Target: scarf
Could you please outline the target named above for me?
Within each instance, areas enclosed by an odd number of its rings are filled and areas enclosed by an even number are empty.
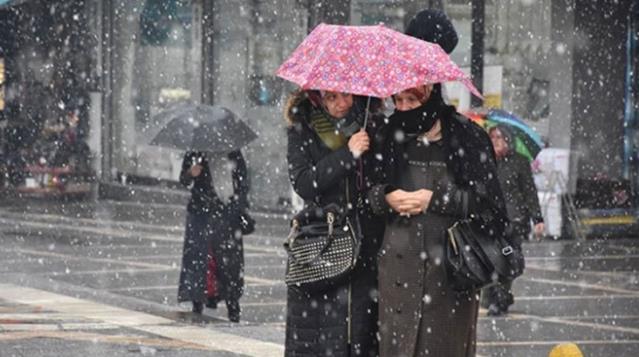
[[[325,145],[334,151],[344,146],[347,142],[346,138],[342,134],[337,131],[334,123],[330,116],[320,109],[313,109],[310,114],[310,118],[309,123],[311,127],[318,135]]]
[[[422,134],[429,131],[433,126],[437,119],[441,118],[442,116],[448,108],[443,101],[434,98],[414,109],[406,111],[401,111],[395,110],[393,114],[389,117],[389,122],[394,132],[400,130],[407,136]]]
[[[454,107],[446,105],[441,98],[432,98],[420,107],[407,111],[395,111],[389,118],[389,130],[386,134],[385,143],[385,147],[389,150],[386,157],[391,159],[386,162],[391,165],[386,170],[388,175],[389,183],[393,185],[397,184],[397,179],[405,170],[408,164],[406,149],[407,144],[412,140],[423,134],[428,133],[435,125],[438,120],[447,120],[456,111]],[[436,127],[433,133],[437,138],[441,132]]]

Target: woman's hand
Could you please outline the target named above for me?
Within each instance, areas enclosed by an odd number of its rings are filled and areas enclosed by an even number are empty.
[[[202,165],[197,164],[195,165],[194,165],[190,168],[189,173],[192,177],[196,177],[200,175],[203,169]]]
[[[417,215],[425,212],[429,205],[434,191],[423,189],[421,189],[416,191],[408,192],[406,196],[401,203],[399,212],[408,215]]]
[[[387,202],[391,207],[395,211],[402,215],[408,216],[413,215],[417,215],[425,212],[429,205],[434,191],[423,189],[408,192],[403,190],[396,190],[390,193],[385,196]]]
[[[407,192],[403,190],[399,189],[397,189],[385,195],[385,200],[394,211],[401,213],[400,211],[400,207]]]
[[[362,129],[356,133],[352,135],[348,142],[348,147],[351,152],[355,158],[359,158],[363,153],[369,150],[370,142],[368,134]]]

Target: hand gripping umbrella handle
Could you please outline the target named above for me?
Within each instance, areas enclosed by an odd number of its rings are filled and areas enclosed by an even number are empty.
[[[367,126],[367,123],[369,115],[370,108],[371,96],[368,96],[366,108],[365,113],[365,117],[363,125],[363,129],[365,130]]]

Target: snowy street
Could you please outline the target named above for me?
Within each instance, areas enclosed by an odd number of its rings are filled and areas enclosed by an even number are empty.
[[[1,232],[0,345],[0,356],[149,356],[282,356],[283,350],[285,305],[284,258],[281,241],[286,233],[286,220],[275,215],[258,214],[258,234],[245,238],[247,288],[242,301],[242,322],[238,325],[229,323],[223,305],[216,310],[206,309],[202,318],[192,314],[188,305],[177,306],[176,293],[182,245],[182,207],[166,205],[146,206],[148,213],[140,216],[138,204],[103,201],[98,203],[40,204],[35,208],[26,203],[7,202],[0,211]],[[639,290],[629,271],[635,270],[639,262],[639,251],[631,240],[620,239],[603,242],[546,241],[526,244],[528,272],[515,283],[516,303],[507,317],[489,318],[480,310],[478,350],[480,356],[543,356],[558,342],[575,341],[588,356],[632,356],[639,346]]]

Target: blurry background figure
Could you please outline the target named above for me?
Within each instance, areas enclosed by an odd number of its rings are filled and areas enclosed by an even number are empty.
[[[180,175],[180,182],[191,189],[191,198],[187,207],[187,216],[183,256],[178,293],[178,301],[192,301],[192,312],[202,314],[204,305],[216,309],[218,300],[225,300],[229,319],[238,323],[240,316],[239,300],[243,292],[243,272],[244,260],[240,216],[248,207],[248,196],[249,187],[246,164],[240,151],[233,151],[226,156],[227,165],[215,170],[216,176],[221,182],[221,192],[230,193],[229,198],[222,199],[214,187],[219,183],[213,179],[207,155],[202,152],[190,151],[185,154]],[[227,173],[230,179],[226,180],[217,173]],[[221,160],[216,160],[216,166],[220,166]]]
[[[88,146],[79,135],[79,127],[80,119],[76,111],[69,111],[66,115],[66,121],[59,129],[57,143],[57,147],[54,155],[52,159],[51,165],[58,166],[72,165],[78,173],[85,173],[89,171],[90,167],[90,150]]]
[[[504,196],[512,231],[512,242],[519,250],[523,241],[528,238],[531,228],[531,219],[534,224],[534,233],[535,237],[541,237],[545,228],[529,161],[514,150],[514,142],[512,134],[508,128],[502,125],[497,125],[488,130],[491,139],[497,161],[497,167],[498,177]],[[484,289],[483,305],[488,308],[488,315],[495,316],[507,313],[509,306],[515,302],[511,292],[512,280]]]
[[[212,236],[210,249],[212,253],[211,258],[215,267],[213,278],[215,282],[216,297],[209,296],[207,306],[215,307],[218,300],[225,300],[228,311],[229,319],[234,322],[240,321],[240,309],[239,300],[243,293],[244,288],[243,271],[244,267],[243,236],[246,232],[242,225],[242,219],[249,207],[248,196],[250,185],[246,163],[241,152],[237,149],[224,156],[220,155],[214,157],[212,169],[212,180],[215,184],[215,189],[223,205],[221,226],[222,230],[219,235]]]
[[[429,42],[438,44],[446,53],[450,54],[455,48],[458,42],[458,35],[452,23],[445,13],[439,10],[431,9],[427,9],[419,12],[412,18],[405,30],[405,34]]]

